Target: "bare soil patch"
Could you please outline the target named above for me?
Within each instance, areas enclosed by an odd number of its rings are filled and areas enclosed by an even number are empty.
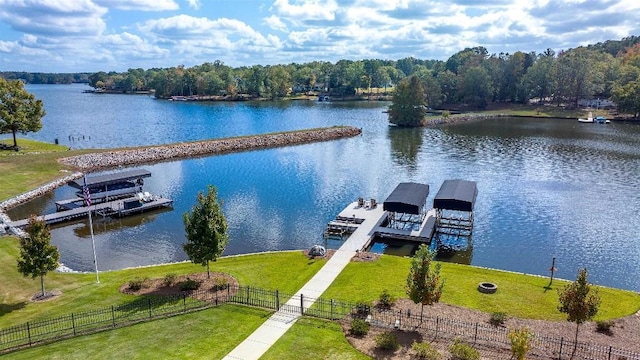
[[[62,292],[59,290],[54,290],[50,291],[45,291],[44,295],[40,292],[37,293],[32,296],[31,301],[34,302],[40,302],[49,301],[54,299],[62,295]]]
[[[411,349],[412,342],[427,342],[440,351],[444,359],[450,358],[448,348],[453,342],[453,337],[439,336],[435,339],[433,334],[420,329],[416,331],[408,331],[380,328],[372,326],[368,334],[360,337],[349,334],[351,318],[347,317],[341,322],[344,334],[350,344],[360,351],[376,359],[415,359],[415,355]],[[640,315],[636,314],[614,320],[614,325],[610,334],[598,333],[594,322],[583,323],[580,327],[578,341],[604,347],[612,347],[634,352],[640,352]],[[525,326],[537,335],[572,340],[575,335],[576,324],[565,321],[550,321],[510,318],[500,328],[505,330]],[[438,317],[461,322],[472,323],[489,324],[491,314],[451,305],[438,303],[432,306],[424,306],[424,317]],[[509,345],[491,344],[487,343],[474,345],[481,355],[482,359],[511,359]],[[375,336],[386,331],[390,331],[395,335],[401,346],[397,351],[383,351],[376,348]],[[396,313],[400,311],[406,314],[408,309],[413,314],[420,314],[420,305],[414,303],[408,299],[400,299],[389,311]],[[550,357],[540,354],[527,356],[528,359],[549,359]],[[373,312],[379,311],[378,307],[374,305]]]

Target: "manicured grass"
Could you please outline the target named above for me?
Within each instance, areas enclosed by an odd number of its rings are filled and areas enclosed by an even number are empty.
[[[551,289],[546,289],[548,278],[520,274],[451,263],[442,263],[441,274],[446,280],[441,302],[479,310],[490,313],[499,311],[506,312],[509,316],[549,320],[565,320],[567,316],[557,311],[558,299],[558,291],[566,282],[555,280]],[[405,290],[406,279],[409,269],[410,259],[391,256],[383,256],[376,262],[351,262],[322,296],[324,297],[353,301],[373,301],[378,299],[381,292],[386,289],[398,298],[407,298]],[[612,319],[632,314],[640,310],[640,295],[630,291],[599,287],[602,302],[596,320]],[[497,293],[489,295],[480,293],[477,289],[478,283],[488,281],[498,285]]]
[[[60,290],[63,294],[54,300],[37,303],[30,302],[31,297],[40,291],[39,279],[24,278],[17,270],[16,261],[19,254],[17,238],[11,237],[0,237],[0,273],[2,277],[0,284],[0,328],[22,323],[34,319],[40,319],[53,317],[74,312],[93,309],[130,302],[137,297],[123,294],[118,291],[120,286],[135,278],[161,278],[170,273],[180,275],[206,271],[204,267],[189,262],[100,273],[100,284],[95,283],[95,274],[67,274],[52,272],[45,277],[45,288],[49,290]],[[310,279],[326,261],[322,260],[309,260],[301,251],[272,253],[222,258],[211,264],[211,270],[228,273],[237,278],[240,284],[280,290],[286,292],[294,292]]]
[[[20,151],[16,152],[12,150],[0,150],[0,202],[14,196],[35,188],[65,175],[62,171],[71,169],[57,162],[57,158],[91,152],[87,150],[81,150],[68,151],[67,147],[31,140],[24,139],[18,139],[18,144]],[[12,139],[2,139],[0,143],[13,145]]]
[[[340,325],[334,322],[309,318],[300,318],[261,358],[261,360],[278,359],[292,359],[296,358],[313,359],[369,359],[371,358],[354,349],[346,340],[342,332]]]
[[[67,360],[102,359],[221,359],[247,337],[270,316],[270,312],[254,308],[232,305],[222,305],[222,306],[179,316],[147,322],[94,334],[78,337],[19,351],[5,355],[3,359],[17,360],[22,359],[63,359]]]

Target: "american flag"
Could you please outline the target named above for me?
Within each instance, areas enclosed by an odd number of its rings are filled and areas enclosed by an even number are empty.
[[[86,207],[87,206],[91,206],[91,201],[89,188],[86,183],[86,177],[84,178],[83,195]]]

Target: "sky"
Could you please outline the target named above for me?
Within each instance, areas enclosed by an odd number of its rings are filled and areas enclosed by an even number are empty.
[[[483,46],[492,54],[534,51],[539,54],[548,48],[557,51],[640,34],[640,0],[299,0],[0,0],[0,71],[67,72],[125,71],[130,68],[170,67],[180,65],[188,67],[218,60],[231,67],[328,61],[374,59],[396,60],[407,57],[443,60],[468,47]]]

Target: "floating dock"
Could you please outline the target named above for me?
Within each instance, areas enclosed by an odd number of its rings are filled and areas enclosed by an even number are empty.
[[[138,206],[130,207],[131,205],[127,208],[127,199],[123,200],[109,201],[90,206],[82,206],[67,210],[60,211],[39,217],[44,220],[47,224],[54,224],[64,222],[83,217],[88,215],[88,210],[93,214],[105,217],[122,217],[159,208],[173,206],[173,200],[159,197],[147,202],[140,202]],[[13,221],[6,224],[10,227],[22,228],[27,225],[29,219],[21,219],[23,220]]]

